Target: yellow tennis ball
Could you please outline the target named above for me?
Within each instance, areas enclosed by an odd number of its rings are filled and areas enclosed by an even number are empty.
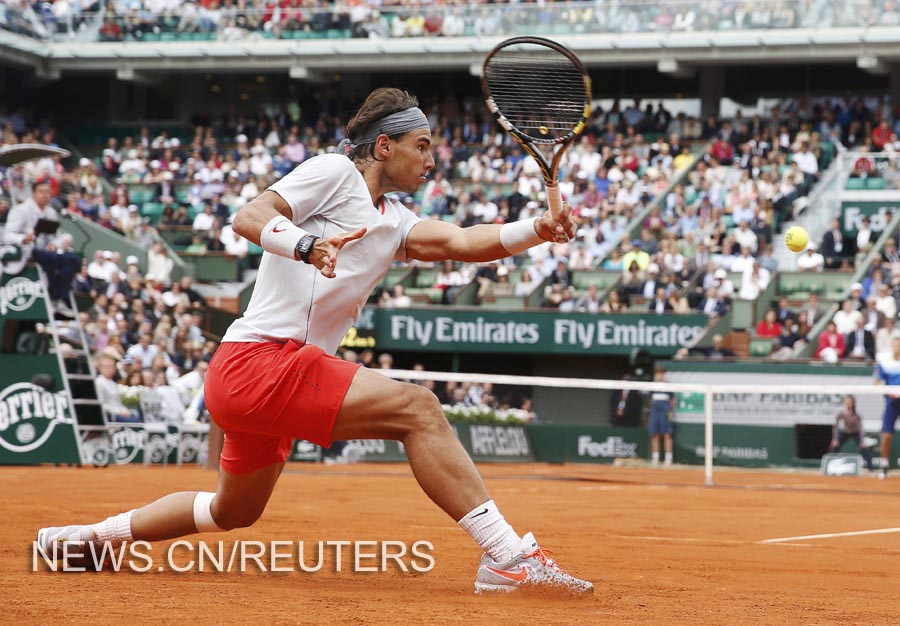
[[[786,231],[784,237],[785,244],[792,252],[801,252],[806,248],[809,238],[807,231],[803,228],[799,226],[793,226]]]

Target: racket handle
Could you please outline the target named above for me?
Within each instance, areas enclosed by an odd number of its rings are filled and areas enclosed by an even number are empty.
[[[552,184],[554,185],[547,184],[546,186],[547,200],[549,209],[553,218],[558,221],[562,212],[562,204],[561,193],[558,184]]]

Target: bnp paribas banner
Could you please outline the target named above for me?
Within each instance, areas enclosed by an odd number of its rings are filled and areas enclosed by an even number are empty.
[[[377,346],[386,350],[519,353],[538,354],[628,354],[635,348],[643,348],[656,355],[671,355],[703,333],[707,320],[703,315],[680,315],[618,314],[614,315],[566,314],[556,311],[534,312],[486,311],[456,311],[401,309],[379,309],[375,316]]]
[[[863,385],[871,383],[871,377],[855,375],[840,375],[840,370],[834,370],[833,374],[790,373],[782,371],[767,373],[753,373],[702,371],[668,371],[666,377],[669,382],[688,383],[753,385],[759,392],[718,392],[713,394],[713,418],[716,425],[791,426],[798,424],[833,424],[842,407],[843,395],[833,390],[836,385]],[[703,423],[705,419],[705,399],[703,393],[679,393],[673,420],[679,423]],[[879,430],[884,404],[882,398],[872,395],[860,395],[856,397],[858,409],[864,421],[864,426],[870,433]],[[766,389],[776,384],[812,385],[821,391],[810,393],[782,393]]]
[[[794,428],[761,427],[726,425],[717,425],[714,432],[714,442],[712,450],[714,462],[723,465],[759,467],[791,465],[795,463],[796,434]],[[703,464],[705,459],[705,439],[704,426],[700,424],[677,424],[673,435],[676,462],[690,464]]]
[[[44,355],[17,355],[0,355],[0,464],[80,463],[80,458],[75,428],[75,416],[67,396],[62,389],[62,382],[56,357]],[[41,386],[31,382],[37,374],[49,375],[52,379],[52,386]]]

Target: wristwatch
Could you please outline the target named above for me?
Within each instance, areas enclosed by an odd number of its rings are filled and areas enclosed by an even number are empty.
[[[309,256],[313,249],[315,241],[320,238],[310,234],[307,234],[301,238],[297,244],[296,248],[299,259],[308,264],[310,263]]]

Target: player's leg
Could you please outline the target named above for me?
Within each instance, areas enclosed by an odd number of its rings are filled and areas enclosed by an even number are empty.
[[[886,399],[885,410],[883,417],[882,430],[881,455],[881,464],[880,477],[885,478],[889,469],[889,463],[894,427],[899,413],[894,401],[889,398]]]
[[[476,592],[513,590],[522,585],[548,585],[575,593],[593,592],[593,584],[567,575],[539,546],[531,532],[520,538],[501,514],[490,497],[476,468],[449,425],[435,395],[423,387],[391,380],[360,367],[347,392],[335,422],[332,435],[333,439],[382,438],[402,441],[415,477],[426,494],[461,526],[484,550],[475,585]]]
[[[881,473],[882,477],[886,476],[889,469],[893,434],[892,432],[882,432],[881,453]]]
[[[654,465],[658,464],[660,459],[660,440],[661,436],[657,433],[651,433],[651,460]]]
[[[651,437],[651,462],[655,465],[659,463],[660,457],[660,443],[661,437],[664,431],[660,422],[660,417],[657,411],[651,407],[649,425],[649,430]]]
[[[221,530],[228,530],[250,526],[261,516],[284,467],[284,463],[278,463],[244,474],[235,474],[220,469],[218,485],[215,494],[204,492],[180,492],[167,495],[154,502],[134,511],[131,522],[133,539],[151,541],[170,539],[203,531],[204,520],[211,521]],[[198,502],[197,496],[209,502]]]
[[[665,465],[671,465],[673,462],[673,438],[670,430],[664,434]]]
[[[252,525],[262,513],[283,468],[284,463],[277,463],[248,473],[236,474],[221,470],[216,493],[191,491],[172,493],[142,507],[113,516],[94,524],[43,528],[38,533],[38,540],[49,555],[55,545],[62,541],[109,542],[114,548],[124,542],[140,540],[151,541],[171,539],[200,532],[219,532]]]
[[[490,498],[477,470],[447,421],[436,396],[424,387],[395,381],[360,367],[348,390],[337,416],[332,436],[334,440],[367,439],[391,439],[401,441],[416,479],[429,497],[443,510],[456,521]]]

